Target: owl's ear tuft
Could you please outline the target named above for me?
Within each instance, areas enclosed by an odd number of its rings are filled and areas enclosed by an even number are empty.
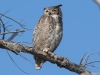
[[[59,7],[63,5],[61,4],[60,4],[56,6],[58,6]]]
[[[62,6],[62,4],[58,4],[60,5],[54,6],[54,10],[56,8],[60,8],[58,7]]]
[[[59,7],[63,5],[61,4],[60,4],[55,7]]]

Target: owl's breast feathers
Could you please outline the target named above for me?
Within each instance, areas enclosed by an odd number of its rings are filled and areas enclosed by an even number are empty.
[[[62,18],[58,16],[55,17],[57,18],[55,18],[51,16],[49,16],[43,15],[38,22],[34,31],[34,37],[33,35],[34,40],[33,38],[34,42],[34,48],[37,50],[43,50],[45,48],[49,48],[52,53],[55,49],[56,49],[60,42],[62,37]]]

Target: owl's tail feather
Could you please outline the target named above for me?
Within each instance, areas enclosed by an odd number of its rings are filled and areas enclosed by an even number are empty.
[[[44,62],[44,61],[39,58],[35,56],[34,55],[36,65],[35,63],[35,66],[36,70],[40,70],[41,69]]]
[[[42,64],[44,63],[36,63],[35,66],[36,70],[40,70],[42,68]]]

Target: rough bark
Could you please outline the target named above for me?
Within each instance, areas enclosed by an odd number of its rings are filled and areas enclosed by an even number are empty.
[[[13,52],[19,53],[22,52],[28,53],[32,55],[37,55],[38,57],[42,57],[41,58],[46,60],[54,64],[57,64],[60,68],[64,68],[69,70],[73,72],[75,72],[81,75],[91,75],[91,73],[83,67],[80,65],[74,63],[70,61],[65,57],[60,56],[52,53],[51,52],[47,52],[37,51],[33,49],[35,48],[28,46],[22,45],[14,42],[2,40],[0,40],[0,48],[9,50]]]

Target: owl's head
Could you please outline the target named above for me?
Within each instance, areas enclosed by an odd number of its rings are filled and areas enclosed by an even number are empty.
[[[61,5],[56,5],[58,6],[53,6],[44,8],[44,15],[50,16],[55,15],[57,15],[62,16],[62,12],[60,8],[60,6],[63,6]]]

